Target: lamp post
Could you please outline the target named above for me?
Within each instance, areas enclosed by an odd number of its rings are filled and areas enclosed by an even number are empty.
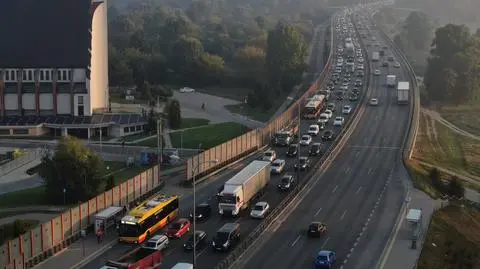
[[[196,177],[196,172],[200,166],[200,165],[209,163],[212,164],[218,163],[218,159],[213,159],[215,160],[210,160],[202,162],[196,165],[193,170],[192,180],[193,188],[193,268],[195,269],[196,267],[196,186],[196,181],[195,183]]]

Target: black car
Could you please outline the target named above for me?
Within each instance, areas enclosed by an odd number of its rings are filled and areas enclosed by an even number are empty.
[[[343,100],[344,99],[344,95],[343,92],[337,92],[336,97],[337,100]]]
[[[384,56],[385,55],[385,51],[384,50],[380,50],[379,54],[380,56]]]
[[[199,221],[203,221],[209,218],[211,214],[211,206],[207,203],[200,203],[202,204],[198,204],[195,209],[196,220]],[[193,211],[189,216],[192,221],[193,219]]]
[[[196,238],[195,239],[195,249],[197,250],[202,248],[206,246],[207,242],[207,236],[205,232],[197,230],[195,233]],[[185,251],[189,251],[193,250],[194,246],[194,235],[192,234],[184,244],[184,249]]]
[[[331,110],[333,113],[335,110],[335,103],[328,103],[327,107],[326,108],[327,110]]]
[[[360,93],[360,89],[358,88],[353,88],[352,91],[353,93],[358,95]]]
[[[310,147],[309,151],[309,155],[312,156],[319,156],[321,153],[321,144],[319,143],[315,143]]]
[[[222,185],[217,188],[217,192],[216,196],[217,198],[217,202],[220,198],[221,194],[222,193],[224,189],[224,185]]]
[[[278,187],[278,189],[283,191],[290,190],[295,184],[295,178],[291,175],[285,175],[281,178],[280,182],[277,187]]]
[[[236,223],[226,223],[218,230],[212,241],[212,246],[215,250],[222,251],[226,251],[228,250],[240,241],[240,224]]]
[[[329,130],[325,130],[322,135],[322,140],[326,141],[331,140],[333,140],[333,135],[334,137],[333,131]]]
[[[384,67],[388,67],[389,66],[388,62],[383,62],[382,66]]]
[[[310,168],[310,159],[307,157],[300,157],[298,163],[295,164],[294,167],[295,170],[306,171]]]
[[[355,86],[360,87],[363,85],[362,81],[360,80],[356,80],[355,82]]]
[[[349,96],[349,100],[352,101],[357,101],[359,97],[358,96],[357,94],[352,94]]]
[[[298,144],[291,144],[288,149],[286,155],[289,157],[293,157],[297,156],[299,147]]]

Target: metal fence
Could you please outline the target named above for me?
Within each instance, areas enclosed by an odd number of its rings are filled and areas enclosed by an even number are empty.
[[[35,160],[40,159],[43,155],[43,150],[38,148],[33,150],[28,151],[23,155],[15,159],[9,161],[5,163],[0,166],[0,178],[8,174],[14,170]]]
[[[79,238],[81,230],[88,229],[93,223],[93,217],[96,213],[109,206],[121,206],[145,199],[162,187],[164,183],[159,177],[159,165],[149,169],[129,180],[75,207],[67,210],[51,220],[38,226],[15,239],[10,240],[0,247],[0,268],[11,269],[19,269],[30,268],[57,253]]]
[[[333,59],[332,53],[334,49],[333,44],[334,40],[333,35],[333,31],[331,31],[331,40],[329,57],[322,71],[318,77],[300,98],[290,106],[287,110],[277,117],[269,122],[263,129],[256,129],[246,134],[242,135],[220,145],[205,151],[198,155],[192,157],[187,160],[186,171],[186,181],[191,181],[194,175],[197,177],[201,177],[211,173],[249,154],[263,147],[268,146],[274,133],[284,128],[297,117],[299,108],[303,109],[305,105],[305,100],[315,94],[326,83],[325,79],[331,70],[331,63]],[[215,163],[208,161],[219,160]]]

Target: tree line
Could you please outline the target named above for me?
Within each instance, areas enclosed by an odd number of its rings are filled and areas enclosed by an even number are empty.
[[[248,88],[252,90],[248,97],[248,103],[252,106],[261,106],[267,109],[271,106],[270,99],[288,90],[299,81],[305,68],[305,59],[307,52],[307,42],[311,39],[314,26],[326,17],[323,7],[315,1],[306,0],[296,6],[288,1],[267,1],[237,4],[232,1],[203,1],[194,1],[189,5],[184,7],[148,2],[134,3],[123,9],[112,7],[109,13],[109,62],[110,84],[118,86],[135,86],[146,100],[151,100],[158,96],[171,96],[171,86],[207,87],[211,86]],[[288,14],[286,6],[291,7]]]

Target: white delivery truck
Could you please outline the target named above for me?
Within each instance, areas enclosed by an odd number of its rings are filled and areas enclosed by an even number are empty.
[[[406,81],[400,81],[398,82],[397,91],[397,103],[401,105],[404,104],[408,104],[409,102],[410,83]]]
[[[226,215],[238,216],[241,210],[247,208],[252,199],[260,193],[268,183],[270,179],[271,164],[267,161],[254,160],[248,165],[225,183],[224,188],[219,197],[219,214]]]
[[[373,52],[372,55],[372,61],[379,61],[380,57],[379,52]]]
[[[387,87],[395,87],[396,83],[396,75],[387,75]]]

